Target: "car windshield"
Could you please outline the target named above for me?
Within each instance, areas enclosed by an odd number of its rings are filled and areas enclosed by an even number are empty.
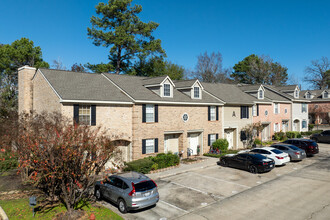
[[[284,153],[282,151],[275,149],[270,150],[276,154],[279,154]]]
[[[268,158],[260,154],[252,154],[254,155],[251,154],[250,156],[258,160],[259,160],[267,159]]]
[[[148,181],[144,181],[136,184],[134,184],[135,190],[137,192],[144,192],[142,191],[150,190],[156,187],[155,183],[153,181],[149,180]]]
[[[293,145],[288,145],[287,147],[291,148],[293,150],[299,150],[301,149]]]

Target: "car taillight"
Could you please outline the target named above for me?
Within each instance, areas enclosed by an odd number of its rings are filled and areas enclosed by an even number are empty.
[[[300,155],[300,153],[299,152],[295,152],[296,155]]]
[[[311,146],[308,146],[309,149],[313,149],[315,147]]]
[[[127,195],[134,197],[136,196],[135,187],[133,181],[132,184],[132,189],[133,187],[132,191]]]
[[[268,163],[267,162],[263,162],[263,165],[268,165]]]
[[[284,157],[274,156],[278,159],[284,159]]]

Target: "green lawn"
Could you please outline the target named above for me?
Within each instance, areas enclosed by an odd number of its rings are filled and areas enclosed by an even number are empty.
[[[4,210],[10,220],[19,219],[53,219],[57,213],[66,212],[66,208],[62,205],[56,207],[51,209],[40,211],[35,214],[35,218],[33,218],[32,213],[32,209],[29,205],[29,201],[28,197],[23,199],[11,200],[0,200],[0,205]],[[95,213],[96,219],[111,219],[122,220],[123,218],[118,215],[110,210],[106,208],[93,205],[89,205],[82,208],[84,210],[89,214]]]

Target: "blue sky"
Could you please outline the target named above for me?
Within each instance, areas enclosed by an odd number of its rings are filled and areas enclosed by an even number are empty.
[[[330,58],[330,21],[329,17],[330,1],[309,0],[263,1],[250,0],[246,1],[230,0],[226,1],[208,0],[133,0],[133,3],[141,4],[143,8],[140,18],[144,21],[154,21],[160,24],[154,35],[161,40],[169,60],[191,70],[195,67],[198,55],[206,51],[211,52],[222,52],[224,67],[231,67],[249,54],[267,55],[288,68],[288,72],[306,89],[307,85],[302,81],[305,67],[309,65],[311,60],[319,59],[323,56]],[[42,48],[44,59],[51,64],[53,60],[60,59],[68,69],[75,63],[92,63],[107,62],[108,48],[94,46],[87,36],[87,29],[90,25],[90,17],[95,14],[95,6],[101,1],[89,0],[2,0],[0,18],[0,43],[8,44],[22,37],[26,37]]]

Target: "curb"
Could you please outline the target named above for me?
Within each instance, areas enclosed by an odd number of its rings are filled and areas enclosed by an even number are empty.
[[[8,216],[6,214],[0,205],[0,216],[2,220],[9,220]]]

